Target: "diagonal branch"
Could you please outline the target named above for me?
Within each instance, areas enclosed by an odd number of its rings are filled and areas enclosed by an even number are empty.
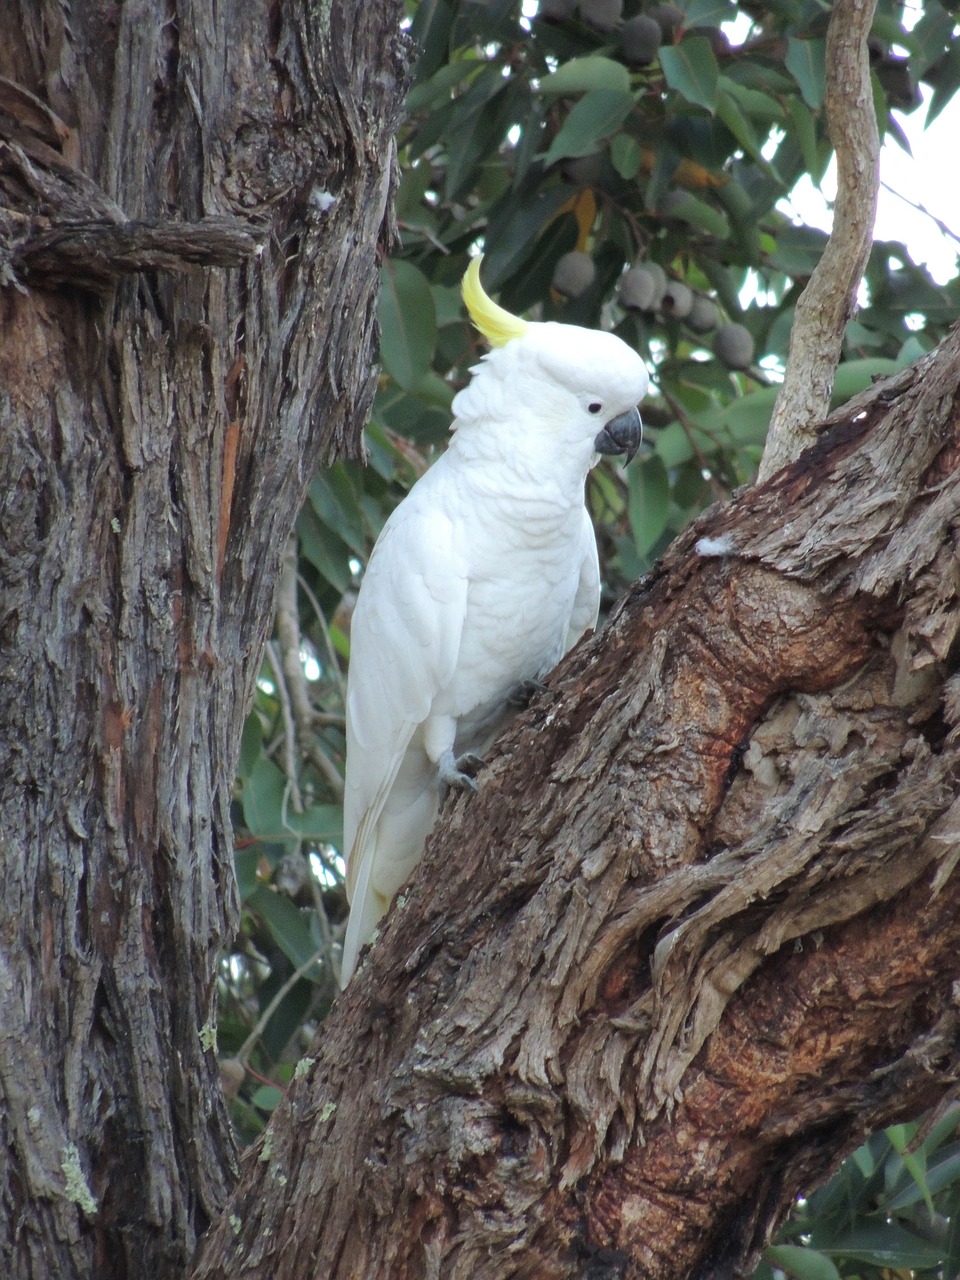
[[[955,532],[960,525],[960,329],[934,352],[836,411],[812,450],[766,483],[705,514],[614,610],[606,627],[573,651],[490,757],[478,796],[451,804],[346,992],[340,997],[221,1219],[206,1238],[191,1280],[293,1280],[322,1273],[348,1280],[446,1278],[572,1280],[591,1273],[654,1280],[741,1276],[799,1191],[816,1183],[873,1128],[933,1102],[955,1081],[960,1061],[955,983],[960,979],[960,676],[955,674],[960,601]]]
[[[759,473],[762,482],[814,442],[818,424],[828,412],[846,324],[855,306],[857,291],[871,250],[879,184],[879,138],[871,82],[867,44],[877,0],[836,0],[828,27],[826,47],[826,111],[830,137],[837,156],[838,190],[834,210],[833,227],[822,256],[798,302],[791,336],[785,378],[775,405]]]

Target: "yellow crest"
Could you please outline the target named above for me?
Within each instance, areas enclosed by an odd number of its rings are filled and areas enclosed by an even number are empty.
[[[512,339],[522,337],[528,329],[528,323],[503,309],[486,294],[480,281],[480,266],[483,254],[472,258],[462,280],[462,295],[470,317],[476,327],[493,347],[502,347]]]

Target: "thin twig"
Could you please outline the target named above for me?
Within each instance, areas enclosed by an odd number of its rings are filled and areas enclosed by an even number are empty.
[[[297,756],[297,735],[282,661],[274,641],[269,641],[265,647],[273,671],[285,729],[284,738],[284,767],[294,812],[303,813],[303,802],[298,779]]]
[[[341,696],[341,700],[345,703],[346,691],[346,683],[339,664],[339,659],[332,642],[327,622],[319,602],[302,575],[298,575],[297,582],[299,589],[303,591],[314,611],[324,639],[329,668],[333,675]]]
[[[693,425],[680,402],[661,387],[661,394],[670,407],[685,434],[703,475],[711,487],[715,500],[723,501],[730,496],[729,488],[723,485],[716,476],[714,468],[703,453],[696,439]]]
[[[302,642],[297,594],[297,542],[295,536],[288,540],[282,564],[277,600],[275,631],[290,697],[291,707],[302,745],[304,744],[312,723],[313,711],[301,656]]]
[[[917,212],[922,214],[933,222],[944,237],[949,238],[960,244],[960,236],[956,233],[944,222],[923,205],[912,200],[886,182],[881,182],[882,187],[891,194],[895,196]]]
[[[316,964],[323,959],[327,951],[326,942],[293,972],[277,991],[264,1009],[250,1033],[234,1056],[246,1067],[247,1058],[257,1042],[261,1037],[270,1019],[282,1001],[296,983]]]
[[[295,731],[295,739],[299,754],[306,755],[324,778],[336,798],[342,798],[343,782],[339,772],[321,748],[314,732],[315,714],[301,657],[302,641],[299,618],[297,559],[297,541],[294,535],[288,541],[281,572],[275,622],[275,628]]]

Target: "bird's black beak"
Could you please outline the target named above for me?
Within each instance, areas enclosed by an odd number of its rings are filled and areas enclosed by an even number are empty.
[[[634,408],[609,421],[595,438],[594,447],[598,453],[609,455],[626,454],[625,465],[629,464],[638,450],[642,439],[642,422],[638,408]]]

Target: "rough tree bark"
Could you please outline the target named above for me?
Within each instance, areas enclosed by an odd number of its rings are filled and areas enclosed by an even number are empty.
[[[823,253],[797,303],[784,380],[773,411],[758,476],[761,481],[768,478],[815,441],[817,425],[828,412],[848,321],[855,309],[858,291],[872,246],[880,179],[880,141],[872,83],[868,44],[877,0],[834,0],[828,26],[825,55],[825,107],[828,129],[837,162],[837,191],[831,232]]]
[[[204,1239],[192,1280],[345,1280],[726,1277],[742,1273],[800,1190],[821,1179],[869,1130],[928,1104],[955,1082],[960,1064],[960,799],[960,680],[955,673],[960,607],[960,332],[933,354],[861,396],[822,425],[818,443],[772,479],[704,516],[617,608],[607,628],[577,648],[501,743],[476,796],[454,802],[346,993],[339,1000],[262,1141],[251,1152],[227,1212]]]
[[[279,563],[306,484],[325,452],[355,452],[370,400],[378,251],[388,227],[393,145],[405,75],[399,42],[400,2],[231,0],[216,6],[39,0],[0,2],[0,504],[0,970],[0,1272],[13,1278],[179,1277],[199,1235],[223,1202],[233,1175],[233,1145],[218,1083],[213,1004],[218,950],[237,921],[229,809],[240,731],[270,623]]]

